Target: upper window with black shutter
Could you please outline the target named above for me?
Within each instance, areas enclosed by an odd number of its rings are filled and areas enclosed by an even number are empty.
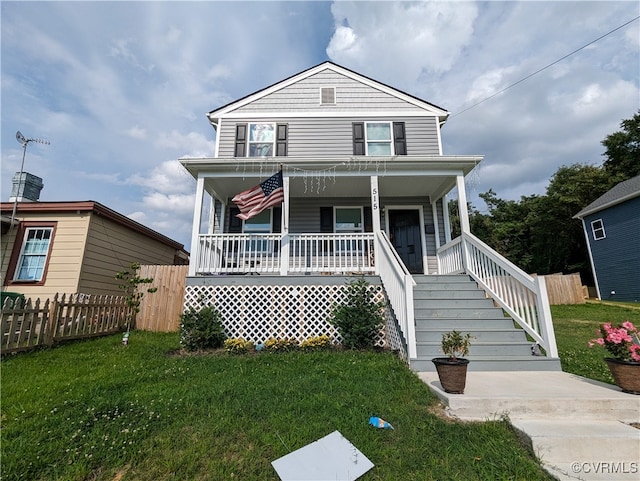
[[[376,156],[407,155],[406,145],[405,126],[404,122],[374,121],[376,122],[357,122],[353,123],[353,155],[359,155]]]
[[[262,157],[283,156],[287,156],[287,142],[288,128],[287,124],[278,124],[265,122],[259,123],[238,124],[236,127],[235,152],[235,157]]]

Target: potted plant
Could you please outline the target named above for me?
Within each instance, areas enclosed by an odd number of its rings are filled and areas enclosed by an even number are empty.
[[[437,358],[432,359],[437,371],[442,386],[445,392],[455,394],[463,394],[466,383],[466,373],[469,360],[463,357],[468,355],[470,343],[472,338],[470,334],[462,335],[459,331],[453,330],[442,335],[441,349],[447,357]]]
[[[634,394],[640,394],[640,340],[638,336],[638,331],[634,324],[628,321],[615,325],[608,323],[601,324],[597,332],[601,336],[589,341],[589,347],[596,345],[604,346],[611,356],[604,359],[610,370],[617,386],[621,388],[623,392]]]

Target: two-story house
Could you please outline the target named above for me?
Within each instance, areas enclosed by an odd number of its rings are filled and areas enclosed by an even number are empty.
[[[341,300],[347,275],[364,275],[390,303],[389,320],[379,342],[402,352],[420,370],[419,360],[436,356],[441,331],[456,328],[455,322],[416,322],[416,318],[466,318],[478,314],[488,317],[484,326],[478,323],[471,326],[483,329],[492,324],[488,318],[499,315],[495,323],[513,331],[513,320],[504,325],[504,316],[477,286],[480,278],[485,291],[495,290],[506,299],[508,313],[518,317],[523,329],[545,348],[550,358],[557,358],[551,325],[541,307],[547,300],[533,280],[513,266],[525,287],[505,287],[515,279],[503,266],[508,264],[470,235],[464,179],[483,158],[479,155],[443,155],[441,132],[449,113],[442,108],[333,63],[325,62],[210,112],[207,116],[216,133],[216,148],[212,158],[184,158],[179,160],[197,181],[189,274],[184,307],[197,307],[212,301],[222,314],[228,335],[261,342],[270,337],[294,337],[300,340],[311,335],[336,333],[327,321],[333,303]],[[457,191],[463,237],[452,242],[446,194]],[[461,291],[472,289],[474,299],[451,301],[463,310],[447,310],[446,293],[453,291],[458,280]],[[517,354],[505,343],[505,355],[523,355],[521,361],[530,361],[530,342],[522,339]],[[246,219],[246,204],[266,199],[267,208]],[[477,361],[483,357],[482,348],[476,347]]]

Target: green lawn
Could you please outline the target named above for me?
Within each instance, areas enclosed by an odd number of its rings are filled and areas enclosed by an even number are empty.
[[[376,465],[361,480],[550,480],[504,420],[481,423],[452,422],[437,415],[438,404],[427,388],[400,360],[390,353],[356,352],[283,353],[236,356],[224,354],[182,357],[167,354],[178,347],[177,335],[133,332],[128,347],[121,346],[119,335],[64,345],[57,348],[13,356],[2,361],[2,427],[1,432],[2,480],[53,480],[278,480],[270,462],[338,429]],[[366,424],[372,414],[393,423],[395,430],[379,430]]]
[[[640,304],[606,303],[591,301],[585,304],[579,305],[551,306],[556,337],[562,368],[565,371],[608,383],[614,383],[611,375],[603,359],[608,356],[605,349],[599,346],[588,348],[588,341],[596,337],[599,324],[607,322],[617,323],[628,320],[640,328]]]

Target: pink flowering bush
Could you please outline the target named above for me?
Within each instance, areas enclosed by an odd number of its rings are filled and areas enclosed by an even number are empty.
[[[637,328],[630,321],[625,321],[618,325],[613,325],[610,323],[601,324],[598,333],[602,336],[594,339],[589,342],[589,347],[596,345],[604,346],[611,356],[622,361],[631,361],[640,362],[640,341]]]

